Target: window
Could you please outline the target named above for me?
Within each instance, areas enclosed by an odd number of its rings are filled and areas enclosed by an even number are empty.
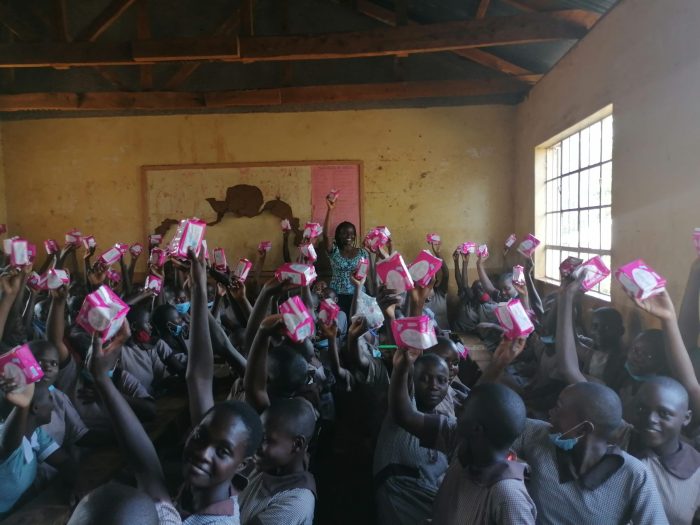
[[[586,260],[598,254],[610,268],[612,223],[611,210],[612,158],[613,148],[613,116],[609,115],[546,147],[545,168],[545,263],[544,274],[547,279],[559,282],[559,263],[571,255]],[[610,279],[609,277],[592,290],[606,296],[610,296]]]

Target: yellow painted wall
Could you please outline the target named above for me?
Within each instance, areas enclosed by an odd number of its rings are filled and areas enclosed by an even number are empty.
[[[0,147],[0,224],[6,224],[7,220],[6,197],[3,154],[2,147]],[[2,130],[0,126],[0,145],[1,143],[1,136]]]
[[[511,194],[515,108],[505,106],[467,107],[325,112],[27,120],[2,123],[2,139],[5,158],[8,217],[11,230],[38,242],[48,237],[60,238],[74,225],[95,236],[103,247],[116,241],[131,242],[141,238],[143,218],[140,173],[141,165],[237,162],[328,160],[360,160],[364,162],[364,225],[387,224],[392,231],[397,247],[410,261],[424,245],[425,234],[430,231],[441,233],[450,251],[457,243],[472,239],[500,244],[512,229]],[[232,235],[245,235],[238,227],[232,227]],[[500,264],[498,255],[491,264]]]
[[[669,279],[668,288],[678,306],[693,254],[691,239],[692,228],[700,226],[700,104],[697,97],[700,92],[700,3],[696,0],[622,0],[555,68],[538,83],[517,110],[516,137],[516,223],[521,234],[534,227],[534,149],[538,145],[609,104],[613,103],[614,139],[612,202],[613,224],[613,268],[640,256]],[[613,302],[626,309],[630,304],[617,284],[613,284]]]

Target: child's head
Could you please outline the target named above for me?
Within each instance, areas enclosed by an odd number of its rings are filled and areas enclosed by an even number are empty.
[[[207,282],[207,301],[210,303],[214,301],[216,296],[216,289],[215,285],[210,282]]]
[[[665,354],[665,345],[663,331],[656,329],[649,329],[641,332],[634,338],[628,350],[626,365],[628,372],[634,376],[640,377],[654,375],[663,374],[667,371],[667,366]]]
[[[321,298],[325,300],[326,299],[330,299],[337,303],[338,301],[338,297],[336,292],[333,288],[329,287],[324,287],[320,295]]]
[[[342,248],[348,246],[355,246],[356,240],[356,230],[354,225],[350,222],[344,221],[339,224],[336,228],[335,233],[335,241],[338,248]]]
[[[499,451],[507,450],[524,429],[526,420],[526,408],[520,396],[509,388],[497,383],[486,383],[478,385],[471,390],[460,415],[458,429],[461,436],[466,442],[470,443],[472,451],[494,450]],[[479,462],[481,454],[472,454],[472,461]]]
[[[230,483],[235,474],[245,467],[246,461],[253,456],[259,445],[262,438],[262,426],[259,416],[251,406],[242,401],[228,401],[217,404],[208,411],[196,427],[192,430],[185,443],[184,450],[184,479],[194,489],[204,489]]]
[[[683,386],[674,379],[664,376],[657,376],[644,382],[635,396],[632,423],[643,445],[652,449],[664,448],[665,445],[677,445],[682,429],[690,423],[692,413],[689,409],[689,401],[687,392]]]
[[[150,321],[150,314],[147,308],[140,306],[136,306],[128,312],[127,317],[133,338],[140,343],[148,343],[151,339],[152,327]]]
[[[37,302],[34,307],[34,315],[36,319],[45,325],[47,321],[48,317],[49,309],[51,302],[49,299],[44,299]]]
[[[478,280],[473,281],[471,288],[473,294],[477,301],[482,303],[489,302],[490,298],[483,287],[483,285],[480,280],[476,279]]]
[[[44,375],[40,381],[49,385],[53,385],[57,378],[59,370],[59,350],[51,343],[44,340],[36,340],[28,343],[29,348],[43,371]]]
[[[624,330],[623,319],[619,311],[611,307],[602,307],[593,310],[591,318],[591,336],[597,349],[607,349],[619,343],[620,339],[624,334]]]
[[[425,353],[417,359],[414,365],[413,380],[414,381],[416,405],[419,410],[426,413],[432,411],[446,396],[449,384],[449,371],[447,363],[440,357],[433,353]]]
[[[35,384],[34,393],[30,407],[30,413],[35,419],[37,426],[45,425],[49,423],[51,419],[51,413],[53,409],[53,401],[51,392],[49,390],[49,384],[40,381]]]
[[[264,435],[256,457],[257,466],[262,472],[274,473],[285,467],[296,460],[304,458],[310,441],[314,433],[316,421],[316,416],[313,406],[307,400],[298,398],[278,399],[272,402],[271,406],[263,413],[262,420]]]
[[[307,362],[301,354],[286,344],[270,349],[268,356],[267,368],[268,378],[268,391],[271,397],[280,398],[288,398],[293,396],[307,383],[308,375],[308,366]]]
[[[622,422],[622,405],[619,397],[612,389],[601,384],[589,382],[580,382],[569,386],[560,393],[556,405],[550,412],[550,419],[554,432],[567,434],[567,438],[583,437],[588,434],[592,434],[603,440],[607,440]]]
[[[501,292],[509,297],[514,298],[518,296],[518,292],[513,285],[513,276],[512,272],[508,272],[500,275],[497,282],[497,287]]]
[[[426,351],[435,354],[442,358],[447,364],[449,372],[449,382],[451,383],[457,375],[459,371],[459,353],[456,344],[448,338],[443,336],[437,336],[437,344]]]
[[[153,500],[145,493],[135,488],[113,482],[111,482],[97,488],[82,498],[69,520],[67,525],[92,525],[96,523],[103,525],[130,525],[138,523],[140,525],[159,525],[158,515]]]
[[[184,326],[184,321],[173,305],[166,304],[155,307],[151,320],[153,326],[160,337],[164,337],[170,334],[175,336],[179,336]]]

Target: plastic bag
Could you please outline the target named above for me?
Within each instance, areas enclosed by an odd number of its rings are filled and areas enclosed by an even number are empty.
[[[354,322],[357,318],[362,317],[366,320],[367,328],[378,328],[382,326],[384,321],[384,316],[375,298],[368,295],[361,290],[357,299],[356,313],[350,320]]]

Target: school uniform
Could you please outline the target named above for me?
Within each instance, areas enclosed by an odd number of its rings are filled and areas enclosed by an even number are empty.
[[[29,439],[23,437],[20,446],[12,452],[9,457],[0,462],[0,517],[11,510],[14,505],[29,488],[35,480],[39,463],[44,461],[61,447],[40,427],[34,431]],[[4,424],[0,424],[0,435],[4,430]]]
[[[237,496],[234,496],[222,502],[215,503],[195,514],[189,515],[183,518],[173,504],[169,502],[156,502],[155,504],[159,520],[159,525],[241,525]]]
[[[448,458],[444,453],[436,449],[422,446],[419,439],[399,426],[387,415],[382,425],[375,450],[373,470],[378,517],[378,523],[385,525],[407,525],[425,522],[431,515],[434,500],[448,466]]]
[[[246,487],[240,494],[241,518],[241,524],[246,525],[252,523],[263,525],[312,525],[314,517],[316,494],[316,485],[312,474],[308,472],[299,473],[282,476],[275,476],[262,472],[255,472],[250,478]]]
[[[439,329],[445,330],[449,329],[450,325],[448,321],[448,308],[446,295],[434,288],[434,292],[427,304],[430,309],[433,313],[433,318]]]
[[[123,345],[120,357],[120,368],[128,372],[140,382],[152,396],[160,382],[169,375],[165,363],[165,361],[173,355],[172,349],[160,338],[155,345],[146,349],[142,349],[132,343]]]
[[[537,516],[537,509],[524,484],[526,468],[524,463],[513,461],[501,461],[483,468],[479,468],[462,464],[456,452],[461,440],[457,430],[457,419],[434,414],[425,416],[425,425],[432,437],[421,443],[425,446],[432,446],[453,457],[435,499],[432,514],[433,523],[443,525],[512,524],[534,524]]]

